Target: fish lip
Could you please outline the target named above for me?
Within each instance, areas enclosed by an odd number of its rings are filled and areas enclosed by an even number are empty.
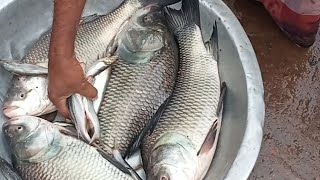
[[[5,106],[1,109],[3,110],[3,114],[10,118],[11,118],[15,117],[16,116],[11,114],[13,114],[15,113],[13,112],[19,109],[22,109],[20,107],[16,106],[11,106],[7,105],[9,106]]]

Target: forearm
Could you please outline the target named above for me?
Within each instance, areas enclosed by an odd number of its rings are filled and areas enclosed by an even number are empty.
[[[67,59],[73,57],[74,53],[74,44],[79,24],[84,6],[85,6],[86,0],[54,0],[54,13],[53,20],[51,37],[49,55],[49,61],[57,61]],[[61,57],[63,58],[56,58]]]

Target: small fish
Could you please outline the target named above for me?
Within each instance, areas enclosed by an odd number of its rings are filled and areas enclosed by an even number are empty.
[[[3,180],[22,180],[20,176],[18,174],[14,168],[12,168],[10,164],[2,158],[0,156],[0,179]]]
[[[40,118],[32,116],[20,116],[11,119],[4,124],[2,128],[6,140],[10,146],[13,157],[13,161],[14,167],[24,180],[32,180],[36,179],[47,180],[56,180],[60,179],[77,180],[110,180],[129,180],[140,179],[130,172],[127,167],[114,160],[103,154],[98,150],[84,142],[74,137],[75,134],[70,130]]]
[[[91,100],[76,93],[69,97],[67,100],[68,107],[70,111],[71,119],[75,125],[79,136],[84,140],[90,144],[95,141],[100,139],[100,129],[99,120],[96,113],[98,109],[95,109],[94,102]],[[97,61],[87,70],[86,75],[90,83],[94,83],[92,82],[95,81],[95,77],[108,68],[117,61],[117,57],[115,56],[108,57],[101,59]],[[101,91],[105,91],[105,87],[97,88],[98,92]]]
[[[222,100],[224,96],[226,86],[221,84],[219,75],[217,58],[213,54],[212,49],[213,44],[217,42],[215,36],[218,31],[214,31],[211,41],[205,44],[203,40],[200,28],[199,0],[182,0],[182,10],[166,9],[166,14],[170,28],[173,32],[178,42],[180,59],[179,69],[176,86],[172,95],[159,121],[151,135],[145,136],[142,143],[142,153],[143,161],[148,179],[153,180],[199,180],[204,178],[213,158],[216,147],[221,124]]]
[[[22,59],[21,62],[1,60],[0,64],[10,72],[17,76],[13,79],[12,84],[7,93],[7,97],[4,101],[4,113],[8,118],[24,115],[33,115],[37,116],[52,112],[57,110],[48,98],[47,92],[47,80],[46,69],[48,65],[48,54],[51,31],[48,31],[31,49]],[[75,42],[75,53],[78,60],[85,68],[88,67],[98,59],[104,58],[109,51],[109,44],[120,31],[130,17],[138,10],[146,6],[154,4],[161,6],[172,4],[179,0],[166,0],[162,1],[154,0],[126,0],[116,9],[105,15],[93,15],[83,18],[79,27]],[[104,77],[111,72],[107,70]],[[103,98],[103,93],[98,96]],[[100,103],[95,106],[99,107]]]

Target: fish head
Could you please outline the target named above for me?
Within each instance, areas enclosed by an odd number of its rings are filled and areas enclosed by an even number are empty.
[[[197,167],[198,161],[197,157],[197,153],[194,148],[190,140],[186,137],[180,134],[170,133],[160,138],[157,142],[152,150],[152,152],[148,162],[147,173],[148,179],[161,180],[182,180],[180,179],[191,180],[196,179]]]
[[[132,21],[136,23],[138,26],[152,29],[157,30],[165,28],[166,22],[165,16],[163,10],[160,6],[154,5],[151,5],[147,6],[138,11],[137,12],[137,13],[133,15],[133,17]]]
[[[159,52],[166,44],[166,35],[168,31],[166,24],[165,17],[162,9],[155,5],[150,5],[146,7],[139,10],[134,14],[132,16],[124,29],[119,36],[118,47],[117,52],[120,58],[125,61],[131,63],[146,63],[150,62],[157,52]]]
[[[2,128],[3,133],[6,140],[11,147],[11,151],[15,158],[15,160],[31,162],[29,161],[38,161],[43,160],[44,157],[50,155],[52,156],[55,153],[46,153],[54,147],[53,143],[55,139],[58,139],[59,135],[57,128],[47,121],[43,119],[33,116],[20,116],[18,117],[12,118],[6,122],[4,124]]]
[[[4,115],[10,118],[18,116],[26,115],[30,115],[37,116],[46,114],[54,111],[55,107],[49,99],[48,96],[48,90],[47,92],[48,82],[46,75],[38,75],[36,76],[14,76],[12,80],[11,85],[7,92],[6,98],[4,99],[3,110]]]

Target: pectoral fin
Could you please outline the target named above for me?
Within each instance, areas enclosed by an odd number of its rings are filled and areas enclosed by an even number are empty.
[[[140,133],[134,140],[132,145],[130,146],[129,146],[128,150],[125,155],[125,157],[129,157],[136,152],[139,148],[143,139],[147,134],[149,131],[149,135],[151,135],[159,121],[168,103],[171,98],[171,96],[169,96],[163,104],[162,104],[154,115],[147,123]]]
[[[80,25],[87,24],[85,23],[91,22],[101,17],[101,15],[99,15],[97,13],[90,15],[81,17],[80,21]]]
[[[200,155],[206,154],[211,151],[212,151],[213,147],[215,150],[216,143],[217,145],[218,135],[219,135],[222,118],[223,108],[223,103],[226,93],[226,89],[227,87],[225,82],[222,82],[221,89],[220,97],[219,102],[217,108],[216,116],[217,118],[214,122],[206,137],[206,138],[201,147],[197,155],[199,156]]]
[[[116,56],[110,56],[103,58],[102,58],[96,61],[88,68],[86,72],[86,76],[89,77],[89,76],[94,77],[98,75],[102,72],[107,69],[111,66],[118,61],[118,57]]]
[[[58,128],[60,132],[66,135],[71,136],[77,138],[78,138],[78,134],[76,129],[72,124],[60,122],[54,122],[53,124]]]
[[[218,62],[219,62],[219,47],[218,34],[217,23],[215,20],[215,23],[213,27],[213,31],[210,38],[206,43],[205,41],[205,46],[208,52],[213,55],[214,59]]]
[[[221,88],[221,91],[220,98],[217,109],[217,114],[216,118],[203,143],[197,155],[198,157],[198,169],[196,173],[200,175],[199,179],[203,179],[205,175],[209,168],[215,153],[217,145],[221,127],[223,110],[223,101],[225,97],[226,91],[226,85],[223,81]]]
[[[108,155],[105,153],[104,152],[104,151],[98,148],[97,149],[97,150],[103,158],[104,158],[119,169],[120,170],[125,173],[130,175],[131,174],[126,167],[116,160],[112,158]]]
[[[48,69],[37,65],[30,64],[18,62],[14,61],[0,60],[0,65],[2,66],[8,71],[14,74],[21,75],[44,75],[48,74]]]
[[[120,170],[125,173],[132,176],[133,179],[138,180],[142,180],[138,174],[135,171],[121,156],[120,152],[118,152],[118,155],[114,150],[113,155],[116,156],[114,159],[108,156],[104,151],[99,148],[97,148],[97,150],[101,155],[103,157]]]

